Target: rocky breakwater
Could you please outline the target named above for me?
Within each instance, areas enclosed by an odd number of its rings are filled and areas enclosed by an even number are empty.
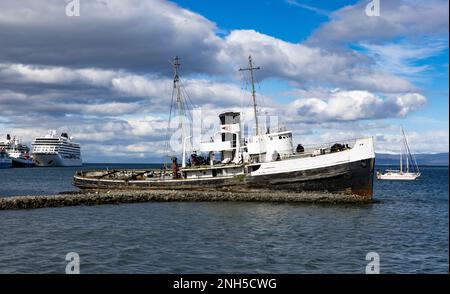
[[[325,193],[292,193],[268,191],[225,191],[217,190],[213,191],[173,190],[144,190],[146,191],[134,190],[125,191],[119,190],[112,191],[100,190],[87,190],[76,192],[68,192],[55,195],[0,197],[0,210],[21,209],[29,209],[70,206],[87,205],[114,204],[126,203],[183,201],[234,201],[257,202],[297,202],[320,203],[370,203],[374,201],[362,198],[359,196]]]

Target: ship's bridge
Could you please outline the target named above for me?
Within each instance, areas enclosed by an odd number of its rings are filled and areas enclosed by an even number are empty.
[[[201,142],[199,147],[199,151],[204,152],[221,152],[222,163],[228,163],[232,161],[236,163],[240,162],[241,158],[240,154],[241,142],[240,112],[226,112],[219,115],[220,123],[220,130],[214,134],[212,140],[208,142]]]
[[[279,132],[257,135],[251,137],[247,143],[247,151],[250,156],[258,158],[258,161],[267,162],[273,161],[293,154],[292,131],[283,131]]]

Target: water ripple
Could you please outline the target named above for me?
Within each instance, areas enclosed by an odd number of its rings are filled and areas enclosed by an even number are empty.
[[[381,203],[365,205],[334,205],[263,203],[152,203],[54,208],[23,211],[0,211],[0,273],[65,273],[65,255],[73,250],[81,256],[81,273],[333,273],[363,273],[367,262],[364,258],[368,252],[374,251],[380,254],[381,271],[385,273],[448,273],[448,168],[423,168],[423,178],[413,184],[397,182],[375,182],[375,196]]]

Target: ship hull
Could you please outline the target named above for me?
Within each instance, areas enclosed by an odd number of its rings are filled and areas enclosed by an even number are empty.
[[[247,190],[271,190],[291,192],[319,192],[332,193],[340,195],[355,195],[359,199],[368,201],[372,200],[375,156],[372,137],[356,140],[354,147],[337,152],[330,152],[318,155],[301,155],[287,159],[242,165],[214,166],[201,166],[182,169],[183,178],[174,179],[167,177],[155,176],[155,171],[132,171],[128,170],[102,171],[78,171],[74,177],[74,185],[80,188],[89,189],[187,189],[210,190],[225,189],[238,191]]]
[[[82,162],[81,159],[77,158],[63,158],[61,155],[57,154],[33,154],[33,161],[35,162],[36,166],[45,167],[69,167],[82,166]]]
[[[12,166],[12,162],[10,161],[6,161],[6,160],[4,161],[0,161],[0,169],[4,169],[13,167]]]
[[[248,186],[252,188],[257,188],[279,190],[283,190],[289,192],[300,192],[311,191],[348,194],[371,198],[373,193],[374,157],[368,159],[360,160],[353,162],[292,172],[281,173],[257,176],[249,178],[247,182]]]
[[[333,193],[345,195],[354,195],[364,200],[371,200],[373,192],[374,158],[370,158],[361,160],[329,166],[298,171],[289,172],[266,175],[242,175],[230,177],[172,180],[173,179],[161,180],[121,180],[94,178],[90,177],[88,172],[81,172],[76,174],[74,178],[74,185],[83,189],[193,189],[203,190],[208,189],[226,189],[231,190],[236,189],[243,190],[247,189],[256,190],[260,189],[265,190],[271,190],[291,192],[320,192]]]
[[[13,168],[30,167],[34,167],[35,165],[35,164],[32,160],[19,158],[13,158],[12,156],[12,166]]]

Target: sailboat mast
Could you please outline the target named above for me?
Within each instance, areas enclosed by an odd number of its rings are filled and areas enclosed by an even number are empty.
[[[406,172],[409,173],[409,153],[406,157]],[[405,146],[407,143],[406,142],[406,138],[405,141]]]
[[[406,162],[406,172],[409,172],[409,164],[408,160],[409,154],[409,149],[407,144],[406,137],[402,126],[401,130],[402,136],[402,140],[405,152]]]
[[[253,105],[255,121],[256,129],[256,135],[259,135],[259,126],[257,113],[256,94],[254,83],[254,76],[253,72],[254,70],[258,70],[261,68],[259,67],[253,67],[253,63],[252,61],[251,54],[248,59],[249,59],[249,67],[247,68],[242,68],[238,70],[241,71],[248,70],[250,73],[252,87],[252,91]]]
[[[419,169],[414,154],[411,153],[406,135],[404,132],[403,128],[402,127],[402,132],[404,140],[406,150],[407,150],[408,155],[407,159],[409,158],[413,164],[416,173],[419,173]]]
[[[400,173],[404,172],[403,171],[403,161],[402,163],[403,157],[403,153],[404,145],[402,143],[400,152]],[[403,132],[403,130],[401,127],[401,132]],[[403,143],[403,139],[402,137],[402,142]]]
[[[403,153],[402,155],[403,151],[401,149],[400,158],[400,172],[404,171],[403,170],[403,166],[402,163]]]

